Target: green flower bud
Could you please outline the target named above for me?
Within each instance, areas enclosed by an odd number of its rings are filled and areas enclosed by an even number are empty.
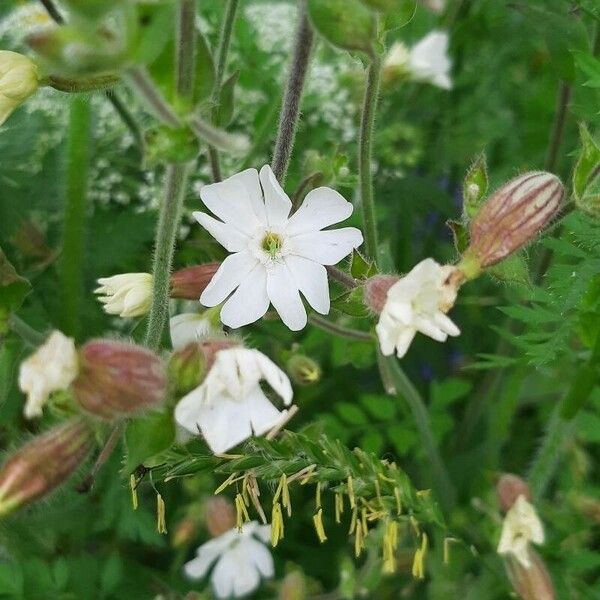
[[[300,354],[295,354],[287,361],[286,370],[295,383],[302,385],[308,385],[316,383],[321,379],[321,369],[319,364],[310,357]]]
[[[40,77],[38,68],[34,62],[24,55],[10,51],[0,50],[0,126],[4,123],[14,110],[38,89],[40,82]]]

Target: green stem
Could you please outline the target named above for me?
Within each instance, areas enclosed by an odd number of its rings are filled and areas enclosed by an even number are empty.
[[[195,32],[196,0],[180,0],[177,11],[177,37],[178,41],[177,56],[176,89],[177,87],[179,97],[187,100],[191,100],[193,93],[195,58]]]
[[[309,315],[309,322],[319,328],[344,338],[367,342],[373,342],[373,337],[370,333],[345,327],[314,314]]]
[[[239,0],[228,0],[226,6],[220,35],[215,68],[215,78],[212,93],[212,110],[211,119],[213,124],[217,124],[219,116],[221,88],[226,67],[233,27],[239,3]],[[222,176],[218,151],[215,147],[209,145],[209,159],[214,182],[222,181]]]
[[[427,456],[433,477],[433,486],[442,507],[448,512],[453,506],[455,501],[455,491],[439,452],[438,446],[431,428],[431,424],[425,403],[417,390],[400,366],[396,358],[392,356],[384,359],[387,364],[389,375],[399,396],[406,401],[411,411],[425,452]]]
[[[32,347],[36,347],[40,345],[45,341],[46,337],[44,334],[34,329],[29,325],[13,313],[9,318],[9,325],[11,330],[15,333],[28,345]]]
[[[300,6],[299,17],[289,74],[283,100],[272,163],[273,171],[277,179],[282,183],[284,182],[295,139],[299,116],[301,100],[313,46],[314,35],[309,21],[305,3],[301,1]]]
[[[83,266],[87,201],[87,190],[90,155],[91,133],[91,113],[89,100],[84,97],[76,97],[71,100],[66,161],[66,193],[64,213],[62,248],[61,275],[63,295],[63,329],[66,334],[79,338],[81,322],[81,310],[83,295]]]
[[[367,69],[366,81],[360,128],[359,149],[359,185],[361,199],[363,223],[363,231],[365,239],[365,248],[368,256],[377,264],[378,240],[373,192],[373,186],[371,166],[372,156],[372,142],[377,102],[379,91],[381,68],[381,58],[374,54]]]

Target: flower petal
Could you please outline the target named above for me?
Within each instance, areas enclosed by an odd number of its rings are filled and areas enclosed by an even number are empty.
[[[285,263],[276,263],[272,268],[267,271],[267,294],[272,304],[286,326],[293,331],[297,331],[302,329],[306,326],[307,320],[307,315],[297,287],[287,266]]]
[[[239,252],[226,257],[200,296],[200,301],[204,306],[211,307],[218,305],[222,302],[237,288],[253,269],[258,266],[258,261],[247,252]]]
[[[293,392],[289,378],[269,357],[257,350],[249,350],[255,354],[255,360],[260,369],[260,378],[264,378],[270,386],[282,399],[285,405],[289,405],[292,402]]]
[[[198,549],[196,558],[188,562],[184,566],[184,572],[186,576],[192,579],[200,579],[204,577],[213,563],[223,551],[223,548],[219,538],[217,538],[204,544],[200,547]]]
[[[233,328],[237,328],[254,322],[261,318],[267,312],[269,305],[269,299],[267,293],[267,283],[266,270],[262,264],[258,264],[249,272],[247,272],[245,277],[235,292],[226,302],[221,312],[221,321],[226,325]]]
[[[228,550],[221,558],[217,564],[211,576],[211,580],[216,596],[220,598],[241,597],[250,593],[256,589],[260,583],[260,577],[256,568],[250,560],[245,551],[245,544],[240,543]]]
[[[336,264],[351,252],[355,248],[361,245],[363,241],[362,233],[358,229],[351,227],[348,227],[339,229],[322,231],[300,235],[290,239],[291,253],[314,261],[324,265],[332,265]]]
[[[269,431],[280,422],[285,413],[280,412],[267,398],[261,388],[257,385],[246,398],[244,402],[239,405],[239,419],[244,419],[251,424],[253,433],[257,436],[261,436]]]
[[[277,181],[269,165],[264,165],[260,172],[260,179],[264,193],[265,207],[268,224],[272,226],[283,224],[287,219],[292,206],[289,198]]]
[[[321,314],[325,315],[329,313],[330,307],[330,301],[327,274],[325,267],[317,262],[298,256],[291,256],[286,257],[286,263],[296,286],[304,296],[312,308]]]
[[[248,237],[237,229],[226,223],[223,223],[204,213],[197,211],[192,213],[194,217],[217,241],[221,245],[230,252],[237,252],[242,250],[247,247],[248,241]]]
[[[350,217],[353,211],[352,203],[346,201],[340,193],[333,189],[326,187],[319,187],[309,192],[298,210],[289,219],[287,229],[288,235],[292,236],[319,230],[331,225],[342,221]]]
[[[250,561],[254,564],[261,575],[265,578],[271,578],[274,574],[274,562],[271,554],[264,544],[261,543],[250,537],[244,541],[244,549]]]
[[[198,424],[207,443],[216,455],[227,451],[251,437],[252,433],[251,423],[242,407],[245,403],[231,400],[228,398],[223,397],[214,399],[213,404],[200,406],[198,413]]]

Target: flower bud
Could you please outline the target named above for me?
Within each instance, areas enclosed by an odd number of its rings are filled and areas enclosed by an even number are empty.
[[[196,537],[198,530],[198,523],[194,518],[187,516],[180,521],[176,526],[175,532],[172,539],[172,543],[173,547],[178,548],[184,547],[190,544]]]
[[[93,433],[88,424],[81,418],[75,418],[35,438],[24,446],[8,459],[0,470],[0,515],[5,515],[20,507],[46,495],[69,478],[85,458],[93,444]]]
[[[123,317],[135,317],[144,315],[149,311],[151,303],[153,279],[151,274],[145,273],[127,273],[98,279],[100,286],[93,292],[101,297],[97,298],[103,305],[106,313]]]
[[[0,50],[0,125],[2,125],[14,110],[23,102],[36,91],[39,86],[40,81],[40,77],[38,69],[35,63],[25,56],[21,54],[4,50]]]
[[[304,576],[300,571],[292,571],[286,575],[281,584],[278,597],[279,600],[304,600],[307,596],[307,588]]]
[[[390,288],[400,279],[398,276],[390,275],[377,275],[368,279],[364,287],[364,301],[367,307],[376,314],[381,314],[387,300],[387,294]]]
[[[503,512],[507,512],[514,504],[519,496],[523,496],[529,503],[531,500],[531,492],[527,483],[521,478],[513,474],[505,473],[500,478],[497,483],[496,488],[498,502]]]
[[[166,392],[167,382],[164,364],[154,353],[142,347],[127,343],[109,340],[95,340],[87,343],[81,348],[81,372],[73,384],[72,388],[75,399],[82,408],[95,416],[108,420],[132,415],[148,409],[157,407],[163,400]]]
[[[548,225],[561,208],[564,195],[564,188],[559,178],[548,172],[528,172],[504,185],[489,198],[474,217],[470,227],[470,244],[465,253],[463,265],[472,260],[478,268],[483,268],[493,266],[531,241]]]
[[[507,574],[515,591],[522,600],[554,600],[556,596],[551,578],[542,560],[536,552],[530,551],[531,564],[529,568],[524,567],[519,561],[511,557],[505,561],[505,565]]]
[[[235,525],[236,521],[236,514],[232,503],[223,496],[216,496],[208,499],[205,506],[205,515],[207,528],[209,532],[213,537],[217,537],[232,529]]]
[[[212,279],[219,267],[221,263],[215,262],[188,267],[175,272],[171,276],[171,297],[174,298],[194,300],[198,300],[200,296]]]
[[[321,370],[320,366],[316,361],[309,357],[301,354],[295,354],[287,361],[286,370],[294,382],[301,385],[309,385],[318,382],[321,376]]]
[[[191,343],[173,353],[169,362],[169,379],[172,387],[178,396],[182,396],[194,389],[202,382],[207,371],[206,360],[205,355],[199,343]]]

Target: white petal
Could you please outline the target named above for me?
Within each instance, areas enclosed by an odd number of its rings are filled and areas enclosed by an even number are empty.
[[[414,338],[416,334],[415,330],[407,327],[402,329],[398,334],[395,344],[396,344],[396,353],[398,358],[403,358],[407,353]]]
[[[258,384],[251,393],[246,398],[244,402],[240,404],[239,413],[239,418],[247,420],[251,423],[253,433],[257,436],[261,436],[269,431],[280,422],[284,414],[275,408],[271,402],[266,397]]]
[[[428,318],[425,318],[421,316],[416,316],[414,320],[414,327],[423,334],[428,336],[437,341],[441,342],[445,342],[447,338],[447,334],[442,331],[433,321]]]
[[[199,435],[200,432],[198,426],[204,393],[200,386],[190,392],[179,401],[175,407],[174,416],[176,423],[194,435]]]
[[[282,399],[285,405],[290,405],[293,396],[293,392],[289,378],[271,359],[257,350],[252,350],[256,356],[256,361],[260,369],[261,377],[265,379],[270,386]]]
[[[346,201],[340,193],[328,187],[319,187],[309,192],[298,210],[289,219],[287,230],[288,235],[292,236],[319,230],[344,220],[351,216],[353,209],[352,203]]]
[[[362,233],[357,228],[350,227],[333,230],[322,231],[300,235],[290,239],[291,253],[297,255],[304,257],[324,265],[332,265],[336,264],[351,252],[355,248],[361,245],[363,241]]]
[[[313,309],[324,315],[328,314],[330,309],[330,301],[327,274],[325,267],[317,262],[298,256],[291,255],[286,258],[286,263],[296,286],[304,296]]]
[[[223,223],[204,213],[196,211],[192,215],[224,248],[230,252],[237,252],[245,249],[248,244],[248,239],[247,235],[241,232],[227,223]]]
[[[251,201],[253,210],[259,221],[264,224],[267,224],[265,208],[262,191],[260,184],[259,175],[257,169],[253,168],[249,168],[230,177],[229,180],[232,181],[239,182],[245,189]]]
[[[268,270],[267,275],[267,294],[271,302],[286,326],[293,331],[297,331],[302,329],[306,326],[307,320],[306,311],[302,303],[298,289],[285,263],[278,263]]]
[[[243,251],[228,256],[221,264],[209,283],[200,296],[200,301],[204,306],[213,307],[222,302],[235,290],[254,268],[258,265],[258,261],[247,252]]]
[[[216,538],[199,547],[195,558],[184,565],[184,571],[187,576],[192,579],[199,579],[204,577],[211,566],[223,550],[222,544],[220,542],[220,538]]]
[[[237,328],[254,322],[261,318],[267,312],[269,305],[269,299],[267,293],[267,281],[266,270],[262,264],[257,264],[246,276],[242,281],[235,293],[227,300],[221,312],[221,321],[226,325],[232,328]]]
[[[221,598],[226,598],[231,596],[240,597],[247,595],[256,589],[260,583],[260,577],[256,568],[244,551],[244,544],[238,544],[225,553],[217,564],[213,572],[211,579],[216,595]]]
[[[269,225],[281,225],[287,220],[291,207],[291,202],[277,181],[269,165],[264,165],[260,172],[260,180],[263,188],[267,220]]]
[[[169,325],[171,342],[174,349],[180,349],[194,342],[197,342],[206,336],[211,330],[210,320],[201,314],[195,313],[183,313],[170,318]]]
[[[254,529],[253,534],[266,543],[270,541],[271,537],[271,524],[263,525],[253,522],[257,524]]]
[[[448,335],[452,336],[456,336],[460,335],[460,330],[449,317],[442,312],[438,311],[433,315],[436,325],[443,331]]]
[[[274,574],[274,562],[271,554],[265,545],[249,537],[248,539],[244,541],[244,550],[263,578],[271,578]]]

